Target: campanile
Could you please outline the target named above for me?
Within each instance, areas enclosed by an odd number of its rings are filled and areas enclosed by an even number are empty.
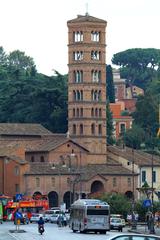
[[[68,130],[71,138],[87,148],[91,152],[95,154],[106,154],[106,67],[105,56],[106,52],[105,33],[107,22],[103,20],[87,15],[79,15],[74,19],[67,22],[68,30],[68,65],[69,69],[68,88]]]

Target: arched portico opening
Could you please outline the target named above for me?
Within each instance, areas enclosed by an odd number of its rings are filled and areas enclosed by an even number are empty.
[[[49,205],[50,209],[52,207],[58,207],[58,196],[57,192],[53,191],[49,192],[48,195]]]
[[[42,193],[38,191],[36,191],[36,193],[35,191],[32,197],[32,198],[36,200],[41,199],[42,199]]]
[[[132,199],[133,197],[133,192],[131,191],[127,191],[126,193],[125,191],[125,195],[128,199]]]
[[[100,192],[104,192],[104,186],[102,182],[97,180],[95,181],[91,184],[91,194],[97,193]]]
[[[63,198],[63,202],[66,204],[66,208],[69,209],[71,204],[73,203],[73,193],[69,191],[68,191],[64,194]]]

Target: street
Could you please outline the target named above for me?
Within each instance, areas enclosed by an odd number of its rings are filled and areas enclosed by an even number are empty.
[[[15,240],[13,239],[20,240],[37,240],[41,239],[46,240],[76,240],[92,240],[96,239],[99,240],[106,239],[119,232],[115,231],[107,232],[107,234],[101,234],[89,233],[85,234],[77,233],[73,233],[71,229],[68,228],[70,227],[66,227],[58,228],[56,224],[46,223],[45,226],[45,231],[43,235],[41,236],[38,232],[37,224],[35,223],[30,224],[26,225],[20,225],[20,230],[24,230],[26,232],[20,233],[11,233],[10,230],[15,230],[16,228],[13,222],[5,222],[2,224],[0,224],[0,240]],[[127,231],[127,227],[124,231],[125,232]]]

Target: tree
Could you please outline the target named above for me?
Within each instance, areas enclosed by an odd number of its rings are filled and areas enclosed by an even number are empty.
[[[31,74],[29,73],[33,70],[33,66],[35,69],[35,64],[33,58],[30,57],[25,55],[25,53],[18,50],[16,50],[12,52],[8,55],[8,64],[10,71],[15,73],[18,74],[20,73],[20,71],[27,73]]]
[[[124,195],[119,193],[107,193],[103,194],[100,198],[102,200],[106,202],[110,205],[110,210],[112,214],[121,214],[126,218],[128,212],[130,212],[131,208],[131,203],[129,199]]]
[[[141,148],[141,144],[144,142],[145,138],[145,133],[144,131],[140,126],[133,124],[132,128],[131,128],[127,130],[126,131],[123,136],[123,140],[126,146],[136,149],[140,149]]]
[[[112,145],[115,141],[113,137],[113,133],[114,129],[113,125],[112,112],[110,111],[109,102],[110,101],[107,101],[106,112],[107,126],[107,144],[108,144]]]
[[[135,48],[133,49],[129,49],[118,53],[113,55],[112,62],[112,63],[121,67],[121,77],[126,78],[129,84],[135,84],[145,89],[147,85],[147,83],[153,79],[155,77],[157,77],[160,67],[160,49],[149,48],[145,49],[139,48]]]
[[[110,103],[115,103],[115,92],[113,80],[113,76],[112,69],[111,65],[107,65],[106,68],[106,77],[107,93],[107,98],[108,98]]]

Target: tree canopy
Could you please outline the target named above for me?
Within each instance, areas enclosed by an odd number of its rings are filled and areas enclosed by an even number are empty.
[[[37,72],[35,64],[31,57],[26,56],[24,52],[14,51],[7,55],[1,46],[0,51],[0,111],[1,113],[0,118],[0,122],[7,122],[30,123],[40,123],[47,128],[52,131],[57,132],[67,132],[67,75],[62,75],[56,71],[54,76],[49,77],[43,74]]]
[[[112,63],[121,67],[121,74],[122,78],[126,78],[129,84],[136,84],[136,85],[145,89],[148,83],[149,82],[159,74],[160,68],[160,49],[148,48],[145,49],[141,48],[132,48],[134,49],[130,49],[114,54],[112,59]]]

